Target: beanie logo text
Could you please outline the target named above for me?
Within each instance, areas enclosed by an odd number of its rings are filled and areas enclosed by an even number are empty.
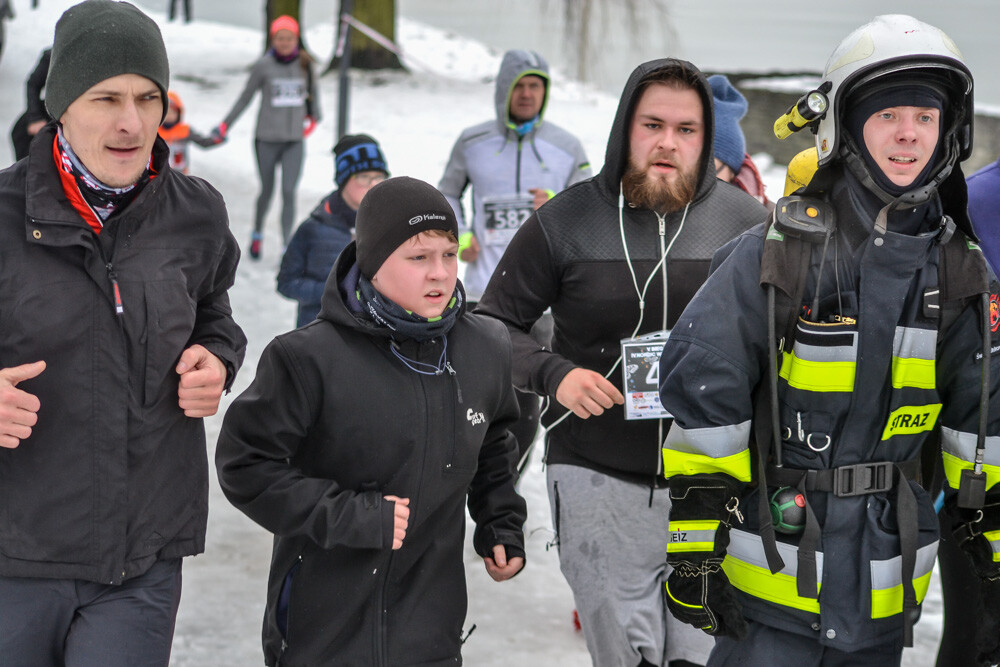
[[[434,213],[428,213],[426,214],[422,214],[412,217],[408,222],[409,225],[415,225],[425,221],[434,221],[432,220],[444,221],[447,219],[445,215]]]

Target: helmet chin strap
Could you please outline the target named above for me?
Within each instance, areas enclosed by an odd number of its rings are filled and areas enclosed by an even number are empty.
[[[877,183],[854,140],[849,134],[845,134],[840,158],[851,172],[857,177],[863,186],[877,196],[883,203],[887,204],[886,211],[918,206],[931,200],[936,194],[939,187],[951,173],[958,157],[956,142],[951,134],[945,136],[943,146],[944,154],[933,178],[927,183],[897,196],[887,192]]]

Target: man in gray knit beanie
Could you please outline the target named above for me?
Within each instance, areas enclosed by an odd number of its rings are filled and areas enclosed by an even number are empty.
[[[242,361],[247,340],[233,319],[228,294],[235,278],[240,248],[230,232],[223,197],[205,181],[171,169],[168,146],[156,133],[164,115],[169,74],[166,49],[156,24],[131,4],[107,0],[87,0],[66,10],[56,25],[45,99],[53,120],[32,139],[28,155],[0,173],[0,313],[0,606],[0,663],[7,665],[168,665],[181,591],[182,558],[204,552],[208,509],[208,466],[203,418],[215,414]]]

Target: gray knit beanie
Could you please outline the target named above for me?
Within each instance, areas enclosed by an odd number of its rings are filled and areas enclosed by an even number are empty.
[[[446,198],[430,184],[410,177],[394,177],[374,186],[363,197],[355,219],[356,256],[359,269],[366,278],[371,279],[390,255],[407,240],[422,232],[434,229],[450,232],[457,238],[458,226],[454,211]]]
[[[169,87],[169,63],[164,43],[158,26],[140,10],[129,3],[110,0],[87,0],[66,10],[56,24],[50,64],[45,87],[45,103],[50,115],[58,120],[75,100],[97,83],[122,74],[135,74],[148,78],[161,89],[165,118],[167,107],[167,91]]]

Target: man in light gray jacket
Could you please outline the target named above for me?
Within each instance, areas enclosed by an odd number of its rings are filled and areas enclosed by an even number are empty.
[[[550,80],[547,62],[536,52],[512,49],[504,54],[496,80],[495,95],[496,118],[465,129],[456,142],[438,188],[451,203],[463,231],[460,258],[468,263],[464,280],[471,308],[477,303],[513,236],[532,212],[561,190],[591,176],[591,169],[580,141],[567,131],[543,119],[549,95]],[[533,440],[538,420],[538,399],[534,394],[518,392],[521,419],[514,430],[522,457]],[[551,324],[543,320],[532,333],[546,346],[551,336]],[[461,199],[469,184],[472,188],[472,220],[464,215]]]

